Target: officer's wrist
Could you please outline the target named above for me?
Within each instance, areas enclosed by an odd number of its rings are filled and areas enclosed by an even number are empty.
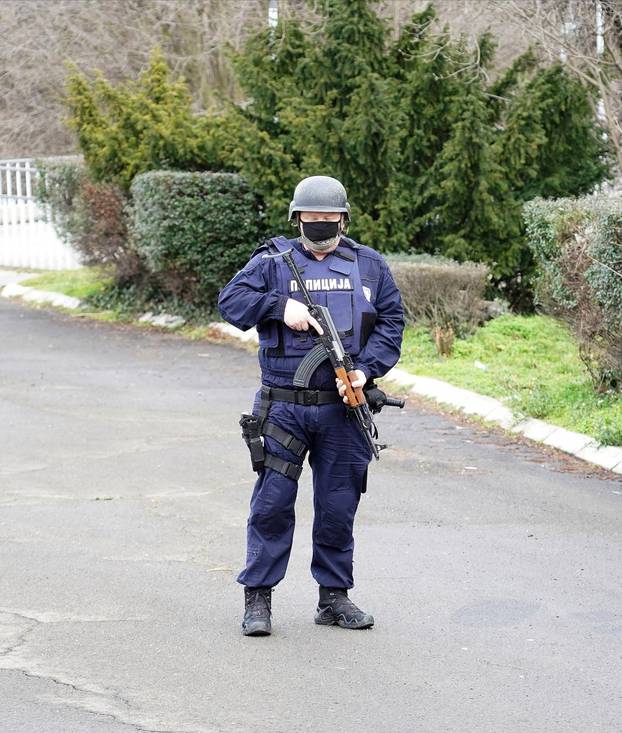
[[[359,371],[363,373],[364,376],[366,381],[370,380],[369,379],[369,368],[365,365],[355,363],[354,365],[354,369]]]
[[[277,299],[274,305],[270,310],[267,316],[268,318],[283,321],[284,319],[285,308],[288,300],[288,296],[280,294],[278,294]]]

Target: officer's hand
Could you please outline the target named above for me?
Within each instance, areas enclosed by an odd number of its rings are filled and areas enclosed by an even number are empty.
[[[361,388],[367,383],[367,378],[365,374],[362,370],[356,369],[355,372],[357,378],[351,382],[352,389],[355,389],[361,387]],[[346,395],[346,386],[340,378],[336,378],[336,385],[340,395],[343,399],[344,403],[348,404],[348,399]]]
[[[284,313],[284,321],[286,325],[294,330],[307,330],[311,326],[322,336],[323,330],[315,318],[310,314],[306,305],[290,297],[287,301]]]

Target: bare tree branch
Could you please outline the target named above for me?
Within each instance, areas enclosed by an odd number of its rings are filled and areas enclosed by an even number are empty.
[[[250,34],[267,24],[267,0],[53,0],[0,0],[0,27],[3,33],[0,48],[0,158],[75,153],[77,143],[61,121],[65,114],[62,103],[67,59],[86,72],[99,68],[112,83],[135,77],[146,65],[150,51],[156,44],[160,46],[175,73],[183,74],[189,83],[198,113],[219,106],[222,99],[243,100],[225,51],[226,43],[238,50]],[[499,67],[507,66],[527,45],[497,12],[491,13],[486,0],[436,0],[437,29],[447,26],[451,36],[461,35],[476,49],[477,39],[489,26],[499,43]],[[413,14],[426,8],[429,0],[383,0],[376,6],[392,26],[396,35]],[[300,18],[307,31],[315,29],[321,0],[279,0],[279,16],[286,18]]]

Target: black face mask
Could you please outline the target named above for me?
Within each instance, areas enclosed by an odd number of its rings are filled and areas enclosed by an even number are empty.
[[[310,240],[314,242],[317,242],[330,239],[336,237],[339,232],[340,225],[340,221],[317,221],[313,222],[301,222],[302,229],[305,236]]]

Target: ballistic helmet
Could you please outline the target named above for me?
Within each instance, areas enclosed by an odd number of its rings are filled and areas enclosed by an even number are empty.
[[[293,199],[289,207],[289,221],[294,220],[296,212],[310,211],[325,212],[340,212],[345,213],[348,220],[350,219],[350,206],[347,200],[347,193],[341,182],[334,178],[327,176],[312,176],[304,179],[296,186]]]

